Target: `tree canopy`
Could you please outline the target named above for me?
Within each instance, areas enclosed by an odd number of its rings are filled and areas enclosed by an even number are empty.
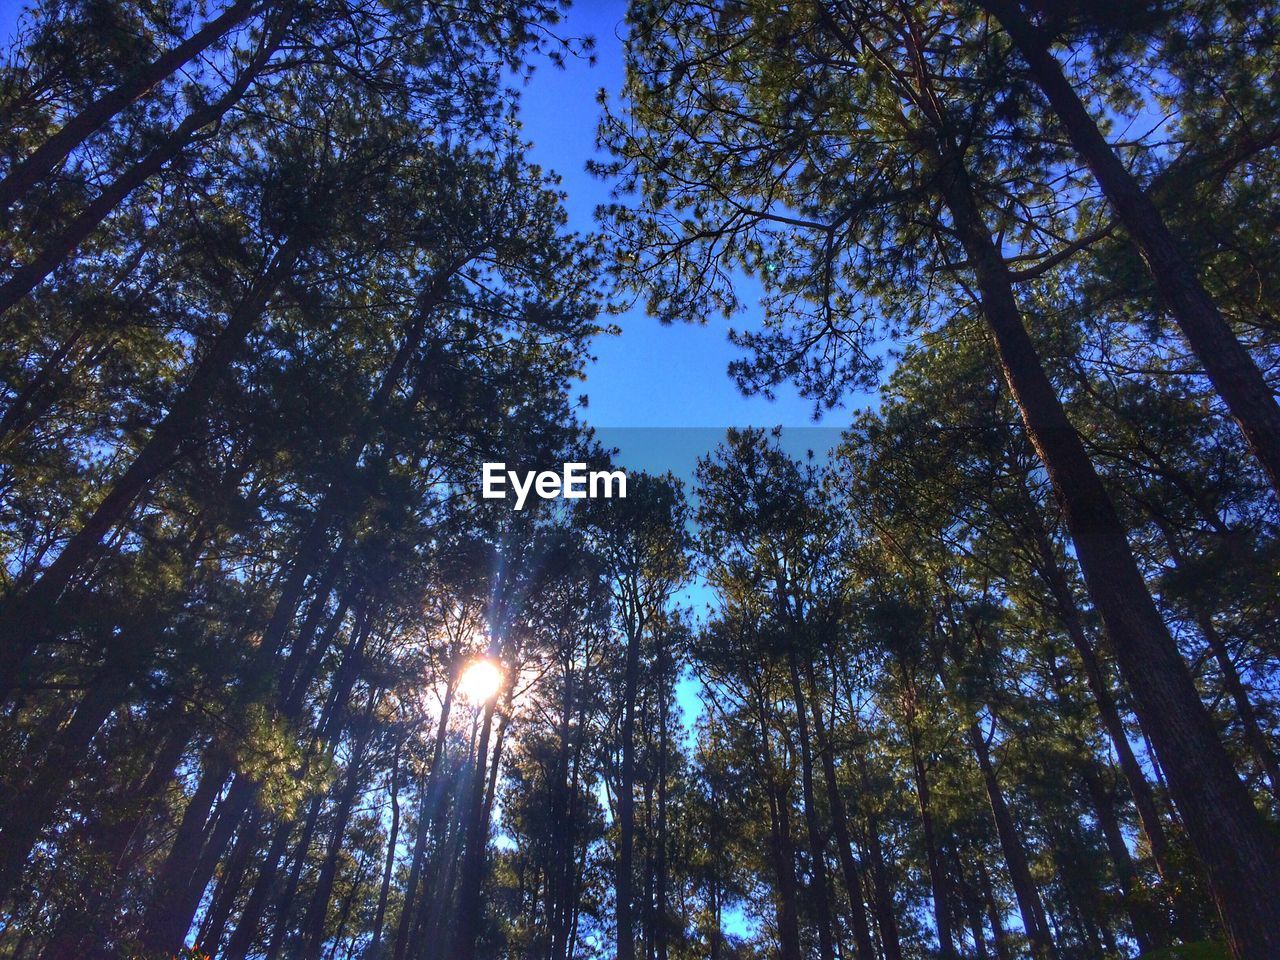
[[[1280,329],[1274,308],[1280,211],[1280,6],[1231,0],[1047,3],[1030,0],[630,0],[621,37],[626,86],[603,99],[592,171],[615,191],[588,235],[569,230],[561,179],[532,162],[520,125],[520,80],[542,63],[593,55],[595,40],[567,36],[561,0],[38,0],[23,12],[0,82],[0,958],[494,960],[1047,960],[1280,957]],[[601,442],[576,390],[628,302],[654,322],[725,323],[740,353],[727,372],[746,393],[793,387],[844,430],[838,448],[795,456],[778,428],[732,427],[688,476],[628,469],[625,498],[494,500],[480,495],[481,464],[628,466]]]

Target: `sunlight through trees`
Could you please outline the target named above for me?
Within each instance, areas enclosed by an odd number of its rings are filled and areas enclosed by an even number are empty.
[[[1280,5],[1236,0],[1045,3],[1032,0],[629,0],[608,35],[575,37],[563,0],[33,0],[20,14],[0,81],[0,960],[1182,960],[1280,958],[1280,94]],[[780,427],[730,426],[690,469],[632,462],[602,444],[585,397],[598,343],[639,323],[726,323],[736,355],[726,374],[747,394],[794,388],[842,432],[837,447],[798,455]],[[543,170],[520,101],[532,72],[600,55],[627,78],[599,98],[598,142],[585,170]],[[589,231],[571,230],[565,201],[590,176],[614,191]]]

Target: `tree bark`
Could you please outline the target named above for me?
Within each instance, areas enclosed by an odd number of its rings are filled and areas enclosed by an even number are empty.
[[[376,952],[380,947],[398,840],[400,821],[399,784],[402,742],[397,742],[389,775],[389,790],[392,814],[388,837],[387,850],[371,938],[371,948]]]
[[[635,756],[634,734],[641,634],[640,627],[628,631],[624,670],[623,709],[621,729],[621,767],[619,775],[618,813],[619,847],[615,883],[615,915],[617,960],[635,960],[633,908],[633,883],[634,877],[633,854],[635,821],[634,804],[634,778]]]
[[[1260,769],[1269,784],[1271,794],[1280,802],[1280,762],[1270,744],[1248,692],[1226,644],[1213,621],[1212,614],[1196,595],[1186,599],[1198,628],[1218,666],[1224,686],[1234,705],[1247,743],[1254,754]],[[1157,525],[1160,529],[1176,569],[1185,570],[1186,558],[1171,529],[1161,520],[1156,520]]]
[[[453,960],[474,960],[479,936],[483,929],[484,914],[481,890],[487,859],[488,833],[488,820],[485,814],[486,772],[490,734],[496,703],[496,696],[485,705],[482,719],[480,737],[475,760],[475,772],[467,810],[465,843],[459,886],[459,900],[454,944],[451,954]]]
[[[1086,634],[1080,609],[1046,531],[1038,510],[1023,486],[1026,515],[1040,559],[1039,572],[1056,606],[1059,618],[1079,658],[1103,726],[1110,740],[1134,803],[1140,826],[1147,839],[1156,867],[1162,878],[1171,880],[1167,837],[1150,784],[1129,743],[1118,707],[1090,639]]]
[[[956,883],[966,912],[970,930],[978,960],[988,960],[985,931],[983,923],[981,904],[971,883],[966,878],[958,847],[954,843],[948,846],[955,872]]]
[[[1085,161],[1145,261],[1159,293],[1240,428],[1248,444],[1266,474],[1275,493],[1280,497],[1280,405],[1245,347],[1239,341],[1205,289],[1194,266],[1173,237],[1157,207],[1112,148],[1049,50],[1048,42],[1026,16],[1018,0],[983,0],[983,5],[997,18],[1026,62],[1032,78],[1045,95],[1081,158]],[[1267,935],[1274,950],[1275,933]]]
[[[195,943],[212,956],[219,954],[219,947],[225,931],[226,924],[233,910],[250,863],[261,852],[259,847],[262,831],[258,817],[251,811],[247,822],[239,832],[221,876],[216,886],[211,905],[200,927]]]
[[[380,695],[372,689],[369,693],[369,703],[353,748],[346,779],[334,816],[334,822],[324,860],[300,932],[305,941],[304,956],[318,958],[324,940],[325,922],[337,873],[338,862],[352,809],[362,784],[361,777],[364,755],[373,733],[375,723],[373,715]]]
[[[1280,955],[1280,902],[1273,894],[1280,886],[1280,868],[1264,825],[1218,737],[1186,667],[1142,579],[1115,509],[1041,364],[1016,304],[1007,266],[985,226],[957,148],[944,140],[938,155],[940,187],[979,284],[981,309],[987,320],[1005,376],[1032,441],[1046,467],[1076,549],[1089,591],[1102,617],[1119,665],[1134,694],[1145,731],[1154,743],[1187,832],[1208,873],[1209,884],[1233,953],[1240,959]]]
[[[810,701],[818,752],[821,758],[833,830],[850,906],[850,917],[857,960],[874,960],[875,953],[866,912],[861,872],[853,856],[853,847],[848,828],[846,809],[839,788],[834,758],[834,750],[827,733],[820,703],[817,699],[817,684],[812,660],[806,657],[805,664],[808,684],[811,695]]]
[[[1081,776],[1094,808],[1100,829],[1128,912],[1136,943],[1142,952],[1167,945],[1169,935],[1149,908],[1136,904],[1134,898],[1138,876],[1123,835],[1112,798],[1102,781],[1094,759],[1081,744],[1082,756]]]
[[[1038,892],[1035,886],[1021,841],[994,771],[987,742],[976,720],[970,724],[968,734],[971,746],[978,761],[1001,846],[1009,870],[1020,912],[1033,956],[1048,960],[1054,953]]]
[[[791,683],[791,690],[796,712],[796,723],[800,746],[802,800],[809,841],[815,918],[818,929],[820,956],[826,960],[834,960],[834,947],[825,856],[825,837],[818,818],[814,793],[811,745],[806,701],[801,684],[798,660],[793,644],[788,651],[788,667]]]
[[[27,858],[45,826],[57,810],[72,779],[88,754],[94,737],[113,711],[131,697],[137,663],[144,643],[125,641],[116,646],[76,707],[70,719],[57,733],[44,750],[37,766],[25,776],[19,775],[11,785],[12,795],[22,798],[21,802],[0,805],[0,904],[5,901],[24,872]]]
[[[123,111],[246,21],[256,10],[255,0],[236,0],[217,17],[207,22],[191,36],[164,53],[87,106],[20,162],[0,182],[0,216],[34,185],[54,171],[74,150]]]
[[[660,637],[658,653],[658,686],[657,707],[659,714],[659,753],[657,777],[657,826],[655,864],[655,908],[656,920],[654,932],[656,960],[668,960],[669,950],[668,941],[669,935],[667,846],[669,842],[667,814],[667,777],[669,689],[667,675],[669,663],[666,642]]]
[[[40,640],[56,630],[55,608],[70,582],[95,558],[107,533],[124,519],[140,495],[172,463],[185,442],[189,441],[223,379],[245,348],[249,332],[260,317],[272,295],[298,259],[299,242],[291,237],[275,252],[268,265],[230,315],[228,322],[199,363],[187,384],[135,458],[46,570],[34,581],[25,594],[8,599],[0,613],[0,693],[6,693],[19,683],[20,668]]]
[[[1010,960],[1010,954],[1007,929],[1004,924],[1003,915],[996,898],[988,869],[979,856],[976,861],[979,882],[991,926],[996,953],[998,960]]]
[[[291,821],[282,820],[275,825],[270,844],[261,862],[254,884],[238,918],[225,952],[214,955],[243,960],[257,931],[282,861],[285,855],[293,825]]]
[[[935,833],[926,768],[919,749],[918,738],[910,719],[908,725],[908,735],[926,856],[926,863],[933,903],[936,929],[939,942],[939,956],[947,960],[958,960],[952,932],[951,910],[946,888],[946,878]]]
[[[885,960],[902,960],[902,951],[894,906],[892,885],[880,838],[881,832],[879,819],[874,809],[869,804],[865,811],[866,828],[863,833],[866,855],[871,867],[875,919]],[[854,756],[863,796],[872,796],[872,784],[869,769],[865,755],[855,749]]]
[[[422,912],[418,907],[418,891],[424,866],[426,842],[441,805],[442,789],[440,785],[439,769],[442,758],[454,693],[454,684],[451,680],[447,685],[441,708],[431,760],[420,787],[419,808],[410,872],[406,884],[393,952],[393,960],[404,960],[410,936]]]
[[[766,706],[761,694],[758,709],[763,755],[764,783],[770,810],[770,845],[776,879],[775,895],[779,938],[779,953],[781,960],[801,960],[798,901],[794,861],[795,857],[791,838],[789,800],[785,786],[779,783],[769,736]]]
[[[283,38],[285,21],[281,18],[253,57],[221,97],[195,110],[187,116],[164,142],[114,180],[57,236],[46,244],[31,262],[17,269],[11,277],[0,286],[0,317],[70,258],[81,244],[86,240],[126,197],[157,173],[187,148],[201,129],[218,121],[241,99],[252,82],[263,70]]]

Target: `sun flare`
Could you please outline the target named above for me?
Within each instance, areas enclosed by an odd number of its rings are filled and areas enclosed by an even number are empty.
[[[503,675],[502,670],[496,662],[487,658],[479,658],[468,663],[463,669],[458,682],[458,696],[466,702],[479,705],[487,703],[496,696],[501,686]]]

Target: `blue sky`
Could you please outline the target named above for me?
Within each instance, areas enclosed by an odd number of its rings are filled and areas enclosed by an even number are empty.
[[[654,427],[801,426],[811,424],[812,405],[786,386],[778,391],[778,400],[743,396],[725,371],[737,351],[727,340],[728,323],[716,320],[705,326],[685,324],[664,327],[637,308],[620,317],[621,336],[600,339],[586,385],[589,402],[586,421],[598,427]],[[602,87],[615,104],[624,79],[622,41],[626,0],[578,0],[559,31],[562,36],[595,36],[597,65],[570,60],[563,71],[544,61],[524,88],[521,115],[526,138],[531,142],[531,160],[562,176],[571,227],[583,232],[593,229],[595,206],[608,201],[610,186],[585,172],[585,165],[596,153],[596,128],[600,109],[595,96]],[[827,422],[843,423],[848,417],[837,411]],[[752,318],[750,311],[734,323],[747,326]]]
[[[621,464],[629,469],[674,472],[689,484],[697,457],[711,451],[729,426],[787,427],[782,446],[796,457],[811,449],[820,456],[838,440],[838,430],[848,422],[849,411],[835,410],[815,428],[811,404],[786,385],[777,389],[777,400],[744,396],[727,374],[728,363],[739,353],[727,338],[728,322],[663,326],[637,308],[615,319],[622,333],[598,340],[583,392],[590,398],[583,418],[598,431],[602,444],[619,448]],[[597,64],[570,58],[562,71],[548,61],[540,62],[531,80],[522,89],[521,118],[532,161],[561,176],[571,228],[584,233],[595,229],[594,210],[610,198],[610,185],[586,173],[585,166],[597,154],[598,91],[603,88],[615,104],[623,83],[623,40],[626,0],[578,0],[558,31],[562,37],[595,37]],[[701,685],[688,676],[677,685],[677,699],[689,728],[700,710]],[[8,48],[23,3],[16,0],[0,0],[0,40]],[[725,926],[736,935],[750,933],[754,924],[747,910],[730,907]],[[712,596],[701,583],[684,590],[680,599],[702,614]],[[735,325],[749,326],[760,311],[753,303]]]
[[[812,426],[812,403],[799,397],[788,384],[778,389],[776,400],[743,396],[726,372],[728,364],[739,353],[727,339],[728,323],[717,319],[705,326],[690,323],[664,327],[637,307],[616,319],[622,334],[599,339],[583,390],[590,399],[584,418],[595,427],[691,427],[724,429],[729,426]],[[557,32],[564,37],[593,36],[597,42],[595,66],[571,58],[563,71],[544,58],[522,91],[521,117],[532,160],[562,177],[571,228],[584,232],[594,229],[594,208],[609,199],[610,185],[586,173],[585,164],[597,154],[598,91],[603,88],[615,104],[624,79],[623,48],[625,0],[578,0]],[[673,470],[686,476],[693,463],[692,434],[682,433],[671,449],[672,462],[664,464],[659,445],[651,437],[640,447],[628,442],[621,458],[627,466]],[[15,0],[0,0],[0,37],[8,47],[22,3]],[[824,427],[842,427],[848,422],[848,411],[835,410],[823,420]],[[760,311],[753,303],[744,316],[734,319],[737,326],[749,326]],[[635,441],[640,434],[606,432],[600,439],[617,444],[619,435]]]

